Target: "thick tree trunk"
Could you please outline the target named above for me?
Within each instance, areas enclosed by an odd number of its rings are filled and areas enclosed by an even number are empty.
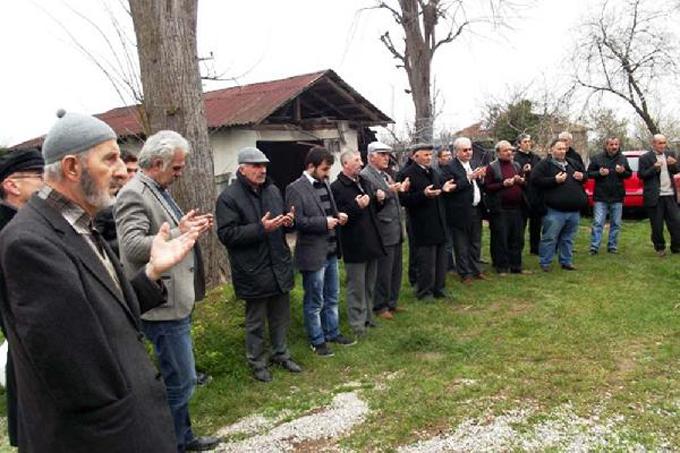
[[[184,210],[197,208],[204,212],[213,212],[217,193],[214,181],[213,156],[209,140],[197,53],[197,42],[196,37],[198,0],[129,0],[137,41],[144,98],[144,108],[151,134],[164,129],[176,130],[189,141],[192,147],[183,176],[172,187],[173,195]],[[211,232],[201,239],[207,287],[214,287],[222,281],[227,269],[225,253],[215,234]]]

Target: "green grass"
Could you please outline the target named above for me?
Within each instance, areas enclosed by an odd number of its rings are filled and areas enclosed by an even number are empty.
[[[656,257],[650,243],[648,221],[624,221],[618,256],[605,253],[592,257],[588,255],[589,226],[585,218],[577,238],[575,261],[578,272],[561,271],[555,263],[551,273],[538,272],[537,257],[525,255],[525,268],[535,271],[534,275],[499,277],[491,273],[491,280],[464,288],[452,274],[446,284],[454,301],[424,304],[416,302],[409,287],[404,284],[400,303],[409,310],[394,321],[384,321],[357,345],[347,348],[335,347],[336,356],[327,360],[314,356],[307,345],[302,320],[300,278],[292,294],[292,320],[289,337],[292,355],[306,370],[299,376],[274,368],[274,382],[265,385],[252,380],[244,355],[243,306],[228,285],[213,292],[195,311],[194,334],[198,366],[213,375],[213,383],[197,390],[191,406],[195,431],[206,434],[254,413],[273,416],[285,410],[291,419],[328,402],[350,382],[358,384],[371,409],[368,419],[340,441],[343,446],[357,450],[387,450],[450,430],[465,419],[532,405],[536,410],[527,423],[537,422],[568,401],[576,414],[588,417],[597,406],[603,416],[622,415],[628,437],[648,448],[658,447],[658,433],[673,445],[680,445],[678,422],[680,394],[680,304],[677,294],[680,274],[680,256]],[[346,333],[344,296],[340,315]],[[485,228],[483,242],[487,256],[488,232]]]

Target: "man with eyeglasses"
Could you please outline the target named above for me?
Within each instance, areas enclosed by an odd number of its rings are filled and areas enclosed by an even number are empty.
[[[661,134],[655,134],[652,140],[652,149],[640,157],[638,175],[643,181],[643,203],[648,212],[651,228],[651,239],[658,256],[663,258],[666,254],[666,245],[663,230],[664,220],[669,231],[671,240],[670,248],[672,253],[680,253],[680,211],[676,203],[676,190],[673,181],[673,175],[679,172],[680,168],[675,153],[666,149],[667,145],[667,138]]]
[[[0,232],[9,223],[18,211],[43,184],[43,174],[44,160],[40,151],[34,149],[9,151],[0,157]],[[6,389],[8,424],[8,434],[10,445],[17,446],[17,399],[15,387],[16,386],[13,362],[8,352],[5,370],[6,376]],[[2,327],[3,334],[7,337],[3,320]]]

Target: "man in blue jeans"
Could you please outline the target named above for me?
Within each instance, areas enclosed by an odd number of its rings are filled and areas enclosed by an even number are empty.
[[[115,207],[115,217],[120,249],[120,257],[126,274],[132,274],[144,266],[150,253],[151,239],[166,221],[171,227],[170,236],[174,237],[195,228],[204,235],[213,225],[212,214],[199,215],[195,209],[184,214],[167,189],[182,174],[189,151],[189,143],[179,134],[173,131],[160,131],[147,139],[138,157],[140,170],[124,187],[117,196]],[[153,343],[167,392],[168,401],[173,418],[178,452],[213,449],[219,441],[215,438],[193,436],[189,414],[189,402],[196,384],[196,376],[191,334],[191,315],[195,301],[202,299],[205,291],[202,263],[199,249],[195,246],[194,253],[190,253],[161,277],[168,290],[168,303],[158,306],[142,315],[142,325],[145,336]]]
[[[539,246],[539,262],[543,271],[548,272],[557,247],[559,251],[559,263],[563,269],[571,271],[576,269],[573,265],[573,245],[580,218],[580,210],[587,204],[587,198],[583,186],[587,176],[581,171],[582,167],[576,162],[566,158],[567,146],[565,142],[558,139],[551,142],[550,149],[551,155],[539,163],[533,170],[530,181],[536,189],[542,192],[545,205],[547,211],[543,219],[543,227],[541,239]]]
[[[588,177],[595,180],[593,217],[590,248],[589,253],[594,256],[598,253],[606,218],[609,214],[610,224],[607,251],[615,254],[618,250],[618,237],[621,225],[623,202],[625,195],[624,180],[631,177],[632,173],[626,157],[621,154],[619,138],[610,137],[605,140],[605,151],[593,157],[588,167]]]
[[[295,228],[298,234],[295,249],[294,265],[302,272],[304,292],[303,302],[304,322],[312,349],[318,356],[327,357],[334,355],[326,343],[330,342],[342,345],[351,345],[357,341],[342,336],[339,329],[338,301],[339,287],[338,260],[340,253],[339,235],[336,229],[347,223],[348,215],[338,210],[327,180],[335,157],[323,147],[316,146],[311,148],[304,162],[305,170],[300,178],[290,184],[286,190],[286,206],[295,212]]]

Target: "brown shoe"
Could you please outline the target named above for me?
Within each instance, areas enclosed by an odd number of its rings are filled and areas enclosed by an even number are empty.
[[[378,317],[385,320],[392,320],[394,319],[394,315],[388,310],[376,314],[377,318]]]
[[[475,274],[474,278],[480,280],[489,280],[489,279],[484,273],[480,273],[476,275]]]
[[[473,278],[471,277],[466,277],[462,279],[462,283],[467,286],[468,286],[472,285],[473,281]]]

